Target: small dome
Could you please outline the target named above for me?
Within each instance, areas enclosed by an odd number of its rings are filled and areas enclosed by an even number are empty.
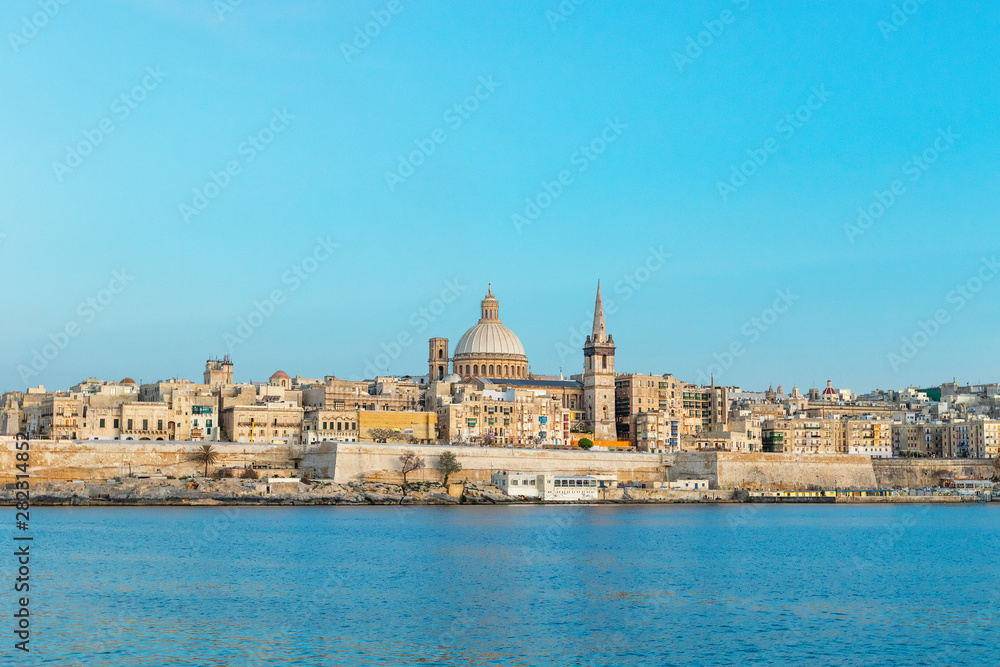
[[[127,377],[123,379],[118,383],[121,385],[129,384],[134,386],[138,384],[132,379],[133,378]]]
[[[273,374],[270,378],[271,380],[290,379],[290,376],[281,369]]]

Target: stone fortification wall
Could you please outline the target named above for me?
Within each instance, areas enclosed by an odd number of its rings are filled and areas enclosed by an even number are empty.
[[[341,483],[362,479],[395,483],[401,482],[399,455],[411,449],[424,459],[428,468],[410,475],[410,481],[441,481],[438,458],[445,449],[455,452],[464,469],[453,480],[488,481],[492,473],[500,470],[570,474],[615,474],[620,482],[676,481],[686,479],[708,479],[712,489],[918,488],[940,484],[941,477],[991,477],[994,471],[990,460],[948,459],[871,459],[862,456],[708,452],[686,452],[670,455],[608,452],[360,443],[323,443],[304,447],[241,443],[212,443],[220,458],[215,466],[240,467],[252,464],[282,469],[300,466]],[[200,475],[204,467],[190,460],[203,443],[147,441],[57,441],[31,440],[30,474],[35,481],[56,482],[77,480],[104,481],[130,472],[140,475],[157,473],[175,477]],[[0,484],[14,481],[16,473],[15,440],[4,436],[0,440]]]
[[[878,485],[883,488],[920,488],[939,485],[942,477],[992,478],[993,474],[992,460],[976,459],[922,459],[900,458],[898,459],[874,459],[873,464]]]
[[[30,473],[32,481],[53,482],[81,480],[90,481],[103,481],[127,474],[154,474],[158,469],[165,475],[177,477],[204,474],[204,465],[191,461],[192,456],[205,444],[212,444],[219,457],[212,470],[225,465],[229,467],[242,467],[253,463],[279,468],[295,467],[290,456],[301,456],[301,449],[283,446],[258,444],[145,441],[106,441],[30,440]],[[16,473],[15,440],[5,438],[0,440],[0,484],[14,481]]]
[[[670,472],[670,481],[686,479],[708,479],[712,489],[770,489],[775,490],[856,488],[867,489],[876,487],[876,480],[870,458],[863,456],[833,455],[811,455],[717,452],[685,452],[674,455],[674,464]]]
[[[519,449],[496,447],[472,447],[359,443],[321,443],[306,448],[301,467],[314,469],[318,476],[331,478],[339,484],[362,479],[397,483],[401,481],[399,456],[406,450],[412,450],[425,460],[427,468],[409,475],[408,481],[440,481],[442,475],[437,468],[440,454],[446,450],[453,451],[464,470],[451,478],[455,480],[489,481],[491,474],[498,471],[541,472],[566,474],[615,473],[620,481],[661,481],[665,479],[664,457],[653,454],[558,450]]]
[[[871,460],[868,456],[749,453],[735,453],[725,452],[718,454],[719,488],[740,488],[755,489],[768,488],[776,490],[809,489],[869,489],[878,487]]]

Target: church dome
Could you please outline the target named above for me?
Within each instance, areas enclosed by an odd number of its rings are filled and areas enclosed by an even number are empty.
[[[454,350],[453,361],[454,372],[464,378],[475,377],[500,378],[528,378],[528,362],[523,345],[515,333],[501,323],[499,315],[499,304],[492,292],[492,284],[481,304],[481,319],[460,338]]]
[[[525,351],[518,337],[508,328],[498,322],[477,324],[464,333],[454,351],[454,355],[486,355],[499,354],[525,356]]]

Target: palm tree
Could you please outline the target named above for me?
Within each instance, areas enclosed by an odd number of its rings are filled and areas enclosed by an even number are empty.
[[[214,449],[213,445],[202,445],[200,449],[196,452],[192,458],[193,461],[200,463],[204,463],[205,467],[205,477],[208,477],[208,466],[217,462],[219,455]]]

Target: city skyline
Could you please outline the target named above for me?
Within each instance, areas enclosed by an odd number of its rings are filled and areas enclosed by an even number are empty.
[[[38,27],[36,4],[0,7],[6,45],[0,52],[4,82],[20,103],[0,109],[4,155],[0,160],[0,260],[10,274],[31,279],[0,297],[5,316],[0,387],[67,386],[91,375],[159,377],[182,372],[192,357],[232,352],[249,380],[279,368],[315,368],[354,378],[397,336],[457,335],[489,279],[498,287],[537,371],[552,373],[579,365],[560,348],[586,320],[593,283],[600,277],[615,301],[621,369],[670,372],[693,381],[736,343],[746,351],[715,378],[721,383],[758,388],[779,382],[821,387],[827,379],[856,390],[1000,378],[1000,362],[989,354],[1000,320],[991,279],[990,216],[1000,197],[1000,177],[995,167],[996,85],[989,77],[998,8],[976,2],[957,12],[926,3],[899,19],[889,2],[831,16],[821,7],[770,6],[753,2],[695,3],[666,12],[651,2],[617,9],[586,1],[565,16],[556,4],[483,9],[454,5],[433,13],[406,1],[321,9],[306,1],[275,7],[223,2],[190,9],[173,2],[121,2],[97,6],[62,5]],[[81,330],[45,369],[25,382],[16,369],[70,324]],[[224,340],[277,289],[285,297],[272,316],[232,350]],[[469,287],[424,330],[410,320],[445,290],[449,280]],[[389,364],[389,373],[413,373],[423,367],[423,346],[411,345]],[[781,291],[798,298],[766,331],[758,326]],[[112,286],[116,271],[133,279],[98,310],[86,304]],[[454,36],[427,49],[426,34]],[[927,336],[911,360],[901,351]]]
[[[372,380],[379,376],[394,377],[433,378],[420,370],[392,371],[391,366],[403,358],[403,352],[412,349],[426,349],[425,341],[429,341],[433,349],[435,340],[444,340],[446,349],[459,343],[463,336],[441,336],[430,328],[436,319],[435,313],[458,300],[459,295],[467,291],[467,287],[451,281],[438,297],[412,314],[411,325],[415,320],[430,335],[418,340],[406,331],[380,345],[380,350],[366,362],[365,374],[348,376],[297,368],[292,368],[292,375],[307,378],[335,377],[351,381]],[[769,382],[767,386],[745,386],[722,381],[725,371],[737,362],[746,350],[738,343],[715,354],[708,364],[693,379],[680,376],[668,370],[617,369],[617,375],[641,373],[670,376],[702,386],[714,385],[737,387],[748,392],[760,392],[777,387],[799,388],[803,394],[812,389],[822,389],[832,383],[832,378],[816,383],[803,383],[778,380]],[[555,370],[534,368],[527,360],[527,372],[535,376],[579,376],[583,369],[585,343],[589,338],[591,326],[596,326],[595,310],[591,309],[585,321],[555,347],[562,358],[568,359],[576,354],[579,358],[577,368],[570,363]],[[40,377],[49,363],[56,360],[74,339],[73,329],[67,328],[53,335],[46,344],[32,351],[32,360],[18,366],[18,373],[25,378]],[[260,322],[266,322],[266,309],[259,301],[254,311],[260,317],[241,318],[234,330],[226,336],[226,346],[238,346],[250,338]],[[267,369],[254,376],[253,372],[234,371],[234,381],[238,383],[266,383],[272,374],[286,371],[286,366],[280,366],[273,369]],[[915,384],[855,389],[849,385],[836,385],[857,395],[880,390],[896,390],[909,387],[924,388],[946,384],[948,380]],[[770,310],[774,319],[785,313],[795,301],[795,295],[779,292]],[[69,387],[95,378],[102,381],[115,382],[115,376],[90,373],[64,385],[45,387],[49,391],[64,391]],[[176,379],[189,379],[197,376],[197,372],[165,374],[149,378],[139,375],[139,385]],[[760,318],[751,318],[749,331],[760,334],[771,320],[766,313]],[[614,314],[619,307],[613,299],[604,299],[600,308],[603,328],[604,313]],[[209,353],[206,358],[232,360],[236,369],[240,368],[231,351],[224,354]],[[962,382],[956,376],[950,381],[968,386],[991,384],[995,382]],[[22,391],[43,383],[39,382],[22,387],[4,388],[3,391]],[[488,284],[486,298],[493,299],[493,281]],[[460,372],[449,367],[453,357],[447,354],[444,359],[450,363],[445,372]],[[275,299],[275,309],[283,304],[282,299]],[[598,281],[598,303],[601,303],[601,287]],[[943,325],[932,318],[925,323]],[[498,311],[493,311],[492,318],[500,319]],[[426,354],[419,365],[427,365]],[[376,368],[382,364],[388,364],[388,368]],[[494,307],[499,307],[498,301],[493,300]],[[900,360],[906,360],[906,355],[900,355]],[[915,344],[912,351],[920,352]],[[932,329],[925,327],[925,334]],[[123,377],[132,378],[127,372]],[[511,332],[516,341],[518,336]]]

